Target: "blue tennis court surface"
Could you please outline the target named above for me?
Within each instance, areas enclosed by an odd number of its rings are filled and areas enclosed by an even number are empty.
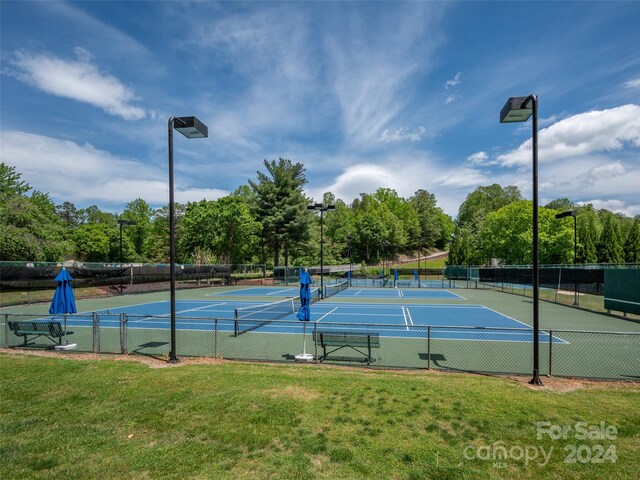
[[[311,305],[311,324],[316,323],[319,329],[343,328],[347,322],[351,328],[378,332],[381,336],[419,338],[426,337],[426,326],[430,326],[431,338],[462,340],[529,342],[533,340],[532,330],[528,325],[481,305],[439,304],[361,304],[324,301]],[[214,330],[215,318],[220,319],[217,330],[233,332],[235,308],[257,304],[256,302],[226,301],[215,302],[177,300],[176,305],[176,327],[180,330]],[[97,312],[103,327],[119,327],[119,313],[126,313],[128,317],[128,328],[168,329],[170,325],[170,302],[161,301],[111,309]],[[262,326],[253,332],[292,334],[302,333],[302,326],[293,313],[285,317]],[[68,326],[86,326],[87,315],[79,318],[72,316],[68,317]],[[541,331],[539,341],[549,342],[549,335]],[[554,336],[553,343],[567,343]]]

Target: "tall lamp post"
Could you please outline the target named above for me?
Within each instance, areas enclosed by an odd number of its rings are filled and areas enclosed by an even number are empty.
[[[352,280],[352,247],[351,243],[352,239],[350,234],[349,236],[347,236],[348,245],[349,265],[349,286],[351,286]]]
[[[573,261],[574,269],[576,264],[577,258],[577,214],[575,210],[569,210],[555,215],[555,219],[561,219],[569,216],[573,217],[574,229],[574,254]],[[574,305],[578,305],[577,280],[576,280],[574,284]],[[574,272],[574,279],[575,277],[575,270]]]
[[[532,140],[533,180],[532,184],[533,196],[533,328],[534,332],[533,347],[533,377],[529,383],[536,385],[542,385],[539,374],[539,241],[538,218],[538,99],[536,95],[532,94],[528,96],[510,97],[500,111],[500,123],[526,122],[532,115]]]
[[[320,226],[321,230],[320,249],[320,297],[323,298],[325,294],[323,284],[324,265],[323,250],[324,241],[323,236],[323,212],[336,209],[336,205],[325,205],[322,203],[314,203],[316,204],[306,206],[308,210],[320,211]]]
[[[120,239],[119,237],[120,243],[120,266],[123,266],[123,225],[132,226],[137,225],[137,222],[132,220],[119,219],[117,222],[120,226],[119,231]],[[120,289],[120,293],[123,293],[123,287],[122,278],[121,276]]]
[[[170,318],[171,340],[171,348],[169,358],[169,363],[176,363],[178,360],[176,353],[176,292],[175,288],[176,278],[175,261],[176,263],[175,244],[175,213],[174,190],[173,161],[173,132],[174,128],[187,138],[204,138],[208,137],[208,127],[193,116],[187,117],[179,117],[171,116],[168,122],[169,180],[169,213],[170,235],[170,294],[171,314]]]
[[[137,222],[132,220],[119,219],[117,222],[119,224],[120,236],[119,240],[120,240],[120,264],[122,267],[123,263],[123,226],[125,225],[129,226],[133,226],[137,225]]]

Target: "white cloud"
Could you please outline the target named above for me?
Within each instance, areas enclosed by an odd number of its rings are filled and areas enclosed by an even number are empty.
[[[94,203],[99,204],[125,204],[137,198],[142,198],[153,206],[167,205],[169,195],[167,174],[164,168],[160,169],[150,165],[146,165],[137,160],[119,157],[88,144],[81,145],[74,142],[30,133],[3,130],[0,134],[2,158],[4,162],[15,167],[22,174],[22,178],[34,188],[49,193],[55,202],[69,201],[84,206]],[[177,202],[198,201],[204,198],[211,200],[224,196],[227,192],[215,189],[199,188],[184,184],[177,177],[174,191]]]
[[[563,159],[599,152],[620,150],[629,144],[640,148],[640,105],[629,104],[607,110],[587,112],[564,119],[539,132],[539,162],[548,163]],[[517,149],[497,157],[498,162],[505,166],[516,166],[525,165],[531,162],[531,138],[520,145]]]
[[[485,184],[490,181],[483,172],[472,168],[462,167],[449,170],[446,174],[445,174],[436,179],[435,183],[441,186],[456,187],[476,187],[480,185]]]
[[[445,89],[449,89],[451,87],[455,87],[461,83],[460,76],[461,78],[461,72],[457,72],[453,79],[446,81],[445,85]]]
[[[427,130],[421,126],[413,130],[408,127],[404,127],[400,128],[393,132],[387,129],[381,134],[379,141],[388,142],[408,141],[415,142],[421,140],[422,136]]]
[[[455,102],[456,98],[456,96],[454,95],[450,95],[445,99],[445,103],[448,104]]]
[[[592,204],[597,209],[606,209],[617,213],[621,213],[628,216],[633,217],[636,215],[640,215],[640,203],[632,204],[616,199],[592,199],[588,200],[577,202],[578,205],[583,205]]]
[[[478,165],[482,165],[486,164],[489,157],[487,153],[483,151],[479,151],[472,154],[466,158],[467,161],[472,164]]]
[[[76,60],[66,60],[47,54],[36,54],[20,51],[16,53],[10,63],[19,70],[12,74],[22,81],[37,88],[43,92],[96,106],[108,113],[129,120],[137,120],[145,117],[145,110],[132,104],[136,99],[134,92],[115,77],[99,70],[97,66],[92,63],[93,58],[90,52],[81,48],[75,48]]]
[[[626,82],[625,85],[626,88],[636,88],[640,87],[640,77],[636,78]]]

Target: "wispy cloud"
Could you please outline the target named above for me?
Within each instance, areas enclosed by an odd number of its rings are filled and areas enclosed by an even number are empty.
[[[83,206],[92,203],[116,204],[129,202],[137,198],[142,198],[154,206],[165,205],[168,201],[168,186],[165,169],[160,169],[135,159],[116,156],[106,151],[97,149],[90,144],[79,144],[71,141],[61,140],[46,136],[4,129],[1,133],[3,161],[15,166],[29,184],[47,192],[57,201],[70,201]],[[178,177],[175,189],[176,200],[180,202],[197,201],[204,198],[215,199],[228,193],[220,190],[196,187],[186,184]]]
[[[479,151],[472,154],[466,158],[467,162],[468,162],[475,165],[482,165],[486,164],[489,158],[489,155],[484,151]]]
[[[551,162],[580,155],[585,155],[596,152],[619,150],[628,145],[640,147],[640,105],[629,104],[607,110],[587,112],[564,119],[539,132],[539,156],[540,162]],[[531,157],[531,139],[523,143],[516,149],[497,157],[498,162],[505,166],[516,166],[529,164]]]
[[[625,83],[625,87],[628,88],[639,88],[640,86],[640,77],[628,81]]]
[[[390,131],[389,129],[385,129],[381,135],[379,140],[383,142],[396,142],[407,141],[416,142],[420,140],[426,131],[424,127],[420,126],[420,127],[413,129],[408,128],[410,127],[403,127],[398,129],[394,131]]]
[[[446,81],[445,84],[445,89],[447,89],[455,87],[461,83],[462,83],[460,79],[461,77],[461,72],[457,72],[455,76],[451,79]]]
[[[80,48],[75,48],[76,60],[65,60],[49,54],[38,54],[22,51],[16,52],[10,64],[18,70],[11,73],[18,79],[44,92],[54,95],[93,105],[102,109],[107,113],[121,117],[127,120],[135,120],[144,118],[146,114],[145,110],[132,104],[137,99],[132,89],[124,85],[119,79],[100,70],[93,62],[93,57],[87,50]]]

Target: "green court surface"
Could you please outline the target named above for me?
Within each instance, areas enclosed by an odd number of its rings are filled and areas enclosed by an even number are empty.
[[[314,331],[330,327],[364,334],[382,329],[375,321],[360,320],[351,324],[310,322],[307,329],[306,352],[313,355],[313,362],[393,368],[432,369],[528,375],[532,373],[532,302],[530,298],[492,291],[456,288],[449,291],[456,295],[449,298],[408,298],[389,296],[358,298],[353,288],[311,306],[312,311],[329,302],[337,305],[365,305],[375,311],[377,305],[449,305],[482,306],[519,323],[522,327],[518,335],[528,334],[528,341],[496,341],[496,333],[509,334],[509,329],[494,327],[478,327],[469,339],[434,333],[434,326],[401,324],[384,328],[380,336],[380,347],[371,349],[371,359],[348,347],[337,356],[324,358],[321,346],[314,343]],[[540,374],[640,381],[640,324],[623,319],[585,311],[553,303],[540,302],[540,319]],[[69,319],[73,335],[68,340],[78,345],[78,351],[166,356],[170,349],[170,331],[135,315],[129,315],[124,307],[154,304],[170,300],[167,292],[127,295],[77,301],[78,314]],[[176,338],[177,356],[211,356],[234,359],[293,363],[304,347],[300,321],[282,320],[238,336],[233,336],[233,314],[215,317],[178,317]],[[284,290],[281,295],[273,295],[273,290],[254,288],[249,294],[243,287],[217,287],[179,291],[176,300],[229,305],[229,312],[236,306],[249,302],[264,303],[285,298],[289,290]],[[7,307],[1,310],[3,322],[45,318],[52,319],[47,313],[48,304]],[[23,341],[4,326],[0,329],[2,345],[18,348]],[[454,332],[465,324],[466,309],[461,307],[457,325],[450,327]],[[168,321],[167,316],[154,314],[154,320]],[[297,294],[297,288],[291,288],[290,297]],[[39,342],[34,348],[40,348],[47,342]]]

